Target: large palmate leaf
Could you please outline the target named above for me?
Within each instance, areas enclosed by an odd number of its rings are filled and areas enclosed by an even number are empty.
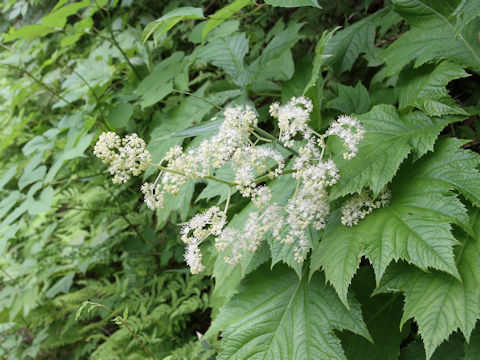
[[[478,31],[480,24],[480,19],[474,15],[480,12],[480,3],[475,0],[468,0],[464,1],[458,0],[441,1],[423,0],[392,0],[395,6],[395,10],[411,25],[411,29],[394,42],[386,51],[385,56],[387,66],[385,75],[389,76],[397,73],[406,65],[413,60],[415,68],[432,60],[447,59],[471,68],[475,70],[480,70],[480,44],[478,40]]]
[[[444,61],[437,65],[428,64],[424,65],[418,69],[407,69],[401,73],[396,88],[399,94],[399,108],[402,109],[411,106],[418,108],[430,116],[439,116],[447,114],[467,114],[448,94],[446,86],[452,80],[469,76],[460,65],[448,61]]]
[[[312,255],[312,270],[323,267],[327,279],[335,288],[346,305],[348,288],[362,255],[368,256],[373,265],[378,283],[392,260],[403,259],[426,271],[429,267],[441,270],[459,277],[453,254],[453,246],[458,243],[451,233],[451,223],[457,224],[471,233],[465,208],[455,195],[447,191],[456,189],[467,197],[478,201],[480,182],[479,172],[475,169],[480,160],[479,156],[469,151],[459,149],[462,141],[450,139],[440,141],[436,147],[436,151],[423,158],[412,166],[404,168],[391,184],[392,200],[387,207],[376,210],[351,228],[341,224],[339,213],[333,213],[321,242]]]
[[[480,213],[478,208],[471,213],[471,219],[474,236],[462,236],[462,244],[456,250],[456,261],[461,277],[461,281],[441,272],[434,271],[426,273],[405,264],[397,264],[389,268],[377,292],[403,291],[405,295],[404,311],[401,324],[405,323],[410,318],[414,318],[419,327],[419,331],[424,342],[427,358],[431,356],[436,347],[446,340],[453,331],[460,329],[468,340],[480,315],[480,259]]]
[[[211,336],[222,330],[223,341],[218,359],[246,359],[250,360],[261,359],[293,360],[346,359],[340,343],[333,330],[349,330],[367,338],[371,338],[363,322],[359,304],[351,297],[352,310],[347,310],[339,300],[332,288],[325,284],[323,277],[318,273],[308,282],[305,276],[299,279],[297,275],[286,267],[276,266],[273,271],[263,267],[248,276],[242,283],[238,293],[220,312],[206,336]]]
[[[360,192],[363,187],[368,186],[377,194],[393,177],[400,165],[410,152],[414,150],[418,157],[433,149],[433,145],[440,131],[449,123],[455,120],[450,117],[431,118],[420,112],[415,112],[402,116],[395,107],[388,105],[377,105],[368,112],[357,117],[364,124],[366,132],[365,139],[361,142],[357,156],[351,160],[343,160],[342,156],[338,156],[335,160],[340,170],[340,181],[332,188],[332,197],[336,198],[351,193]]]

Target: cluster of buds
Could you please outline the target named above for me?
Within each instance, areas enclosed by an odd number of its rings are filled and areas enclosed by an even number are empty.
[[[151,162],[151,155],[146,149],[146,145],[144,140],[138,137],[135,133],[127,136],[122,139],[114,132],[108,132],[101,135],[94,148],[94,154],[98,157],[105,163],[110,165],[109,169],[110,173],[114,176],[112,181],[115,183],[126,183],[131,177],[131,175],[136,176],[140,175],[148,167],[148,163]]]
[[[270,135],[257,127],[258,121],[253,109],[248,106],[229,107],[224,112],[225,119],[214,136],[204,140],[196,147],[184,150],[180,145],[172,147],[159,164],[151,164],[151,155],[145,148],[145,142],[135,134],[121,138],[113,132],[103,133],[95,146],[94,153],[105,163],[109,164],[115,183],[126,182],[132,175],[137,176],[150,165],[159,168],[160,172],[153,183],[147,182],[142,185],[145,203],[151,210],[163,209],[165,193],[176,195],[189,179],[210,179],[220,181],[232,188],[237,188],[242,196],[250,198],[258,210],[252,211],[242,228],[226,227],[227,219],[226,213],[230,200],[231,190],[224,211],[214,206],[195,216],[181,228],[182,240],[186,246],[184,257],[193,274],[204,270],[200,246],[208,237],[213,237],[217,251],[224,253],[224,259],[227,263],[236,264],[242,259],[244,253],[256,251],[267,234],[275,241],[293,245],[294,257],[299,263],[304,261],[311,247],[307,233],[309,226],[318,230],[325,228],[330,210],[329,190],[339,179],[338,168],[326,151],[325,138],[332,135],[340,137],[346,150],[342,157],[349,160],[358,153],[358,145],[365,132],[362,125],[357,119],[344,115],[335,120],[323,135],[317,134],[308,124],[313,105],[306,97],[294,97],[285,106],[275,103],[270,106],[270,114],[278,120],[279,139],[265,137]],[[349,226],[356,224],[374,209],[386,205],[391,194],[384,190],[375,201],[363,193],[344,204],[342,223]],[[283,207],[272,201],[272,192],[265,182],[288,173],[298,182],[295,193]],[[279,151],[268,145],[256,146],[258,141],[275,141],[295,155],[290,168],[286,171],[286,160]],[[215,178],[215,170],[223,166],[230,161],[235,174],[234,181]],[[257,138],[254,144],[252,137]]]

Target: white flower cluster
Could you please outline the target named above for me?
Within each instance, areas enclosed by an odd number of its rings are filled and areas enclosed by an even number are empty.
[[[257,118],[252,108],[248,106],[228,107],[224,112],[225,119],[214,136],[201,142],[197,147],[185,150],[180,146],[172,147],[159,164],[154,166],[161,170],[153,183],[145,182],[142,187],[146,205],[152,210],[163,209],[165,193],[177,194],[189,179],[202,178],[215,179],[238,189],[242,196],[250,198],[258,210],[250,213],[242,228],[226,227],[228,205],[230,201],[231,191],[224,211],[214,206],[195,216],[182,227],[182,240],[186,245],[184,257],[193,274],[204,271],[200,246],[209,236],[214,238],[216,248],[224,254],[224,260],[231,264],[237,264],[246,252],[255,252],[267,234],[275,241],[293,245],[294,257],[299,263],[304,261],[311,246],[307,232],[310,226],[318,230],[324,229],[330,211],[329,200],[329,188],[339,181],[338,168],[326,151],[325,138],[334,135],[341,137],[346,150],[343,155],[345,159],[352,159],[358,151],[358,145],[365,132],[362,125],[357,119],[344,115],[335,120],[323,135],[316,133],[308,124],[310,114],[313,108],[312,102],[304,97],[294,97],[285,106],[275,103],[270,106],[270,114],[277,119],[280,132],[279,140],[287,150],[296,155],[287,171],[285,160],[280,152],[268,146],[258,146],[249,139],[256,136],[258,141],[271,141],[275,138],[258,135]],[[125,182],[133,175],[139,175],[151,162],[151,155],[145,148],[145,142],[135,134],[121,138],[112,131],[101,135],[94,149],[95,155],[110,165],[110,171],[114,176],[114,182]],[[391,194],[384,190],[375,201],[363,194],[348,201],[343,207],[342,223],[351,227],[375,208],[387,205]],[[283,207],[275,203],[270,188],[264,183],[288,172],[297,182],[295,193]],[[230,160],[235,174],[235,182],[225,179],[216,179],[213,175],[216,169],[223,167]],[[290,148],[296,146],[296,151]]]
[[[101,134],[94,148],[94,154],[102,160],[105,164],[110,164],[109,171],[114,176],[113,183],[123,183],[128,181],[132,175],[137,176],[147,168],[149,162],[151,162],[151,154],[145,149],[146,145],[143,139],[139,138],[135,133],[127,136],[122,139],[115,132],[107,132]]]
[[[356,154],[358,150],[358,145],[361,139],[363,139],[365,132],[361,123],[355,118],[349,116],[343,115],[339,116],[337,120],[331,124],[329,128],[325,134],[327,136],[332,135],[336,135],[343,139],[343,144],[347,150],[343,155],[344,158],[349,160],[353,158]]]
[[[289,230],[283,242],[292,244],[296,241],[295,252],[295,257],[298,262],[303,262],[308,252],[309,246],[306,230],[309,225],[313,225],[314,229],[321,230],[326,226],[326,222],[330,209],[327,188],[333,185],[337,182],[339,177],[337,168],[335,164],[331,159],[326,161],[320,161],[309,166],[304,166],[293,176],[303,183],[297,194],[291,198],[286,207]]]
[[[304,96],[300,97],[294,97],[285,105],[281,105],[278,103],[273,103],[270,107],[269,111],[271,116],[278,119],[278,124],[280,132],[279,139],[281,141],[287,146],[293,146],[294,142],[293,139],[298,133],[302,133],[305,138],[309,138],[312,133],[311,129],[308,125],[309,116],[313,108],[312,102]]]
[[[284,222],[281,208],[275,203],[267,208],[264,212],[260,213],[254,211],[249,213],[249,216],[242,229],[225,228],[215,240],[215,245],[218,251],[223,252],[230,251],[230,255],[224,255],[224,261],[233,265],[237,264],[242,258],[245,252],[255,252],[258,248],[267,233],[271,233],[274,238],[278,238]]]
[[[387,206],[391,198],[391,194],[388,189],[384,189],[380,193],[376,199],[372,199],[367,193],[363,192],[360,194],[353,197],[344,203],[341,210],[342,212],[342,216],[341,221],[343,225],[350,227],[356,225],[359,221],[363,219],[375,209]]]
[[[271,148],[251,146],[244,146],[236,150],[232,158],[232,163],[235,173],[237,186],[243,197],[252,197],[260,207],[266,205],[264,200],[269,199],[267,187],[262,187],[256,188],[255,179],[257,175],[267,172],[269,180],[280,176],[285,166],[283,156],[277,151]],[[270,170],[266,160],[269,158],[273,159],[277,165],[274,170]]]
[[[202,263],[202,254],[198,246],[210,235],[219,235],[222,231],[226,223],[226,214],[219,209],[218,207],[214,206],[202,213],[196,215],[182,227],[181,233],[182,235],[181,239],[186,244],[186,248],[184,257],[187,264],[190,267],[192,274],[197,274],[204,270],[204,267]]]

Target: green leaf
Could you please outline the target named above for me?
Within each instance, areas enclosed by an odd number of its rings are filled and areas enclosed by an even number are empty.
[[[173,133],[164,136],[160,139],[178,138],[182,138],[193,137],[201,135],[205,135],[217,131],[224,120],[223,118],[219,119],[201,123]]]
[[[203,12],[201,8],[189,7],[179,7],[169,12],[158,19],[147,24],[143,32],[142,31],[141,42],[143,46],[152,33],[155,32],[157,37],[161,36],[169,30],[174,26],[180,21],[184,19],[204,19]]]
[[[477,325],[475,329],[471,335],[470,340],[465,349],[465,360],[478,360],[478,357],[480,353],[480,326],[477,322]]]
[[[183,60],[184,56],[183,52],[174,52],[171,56],[157,64],[151,73],[142,80],[135,91],[135,92],[141,96],[141,100],[140,104],[143,108],[154,105],[168,95],[173,91],[173,79],[182,72],[184,64]]]
[[[359,304],[351,297],[352,311],[345,309],[331,288],[325,284],[323,277],[317,273],[309,283],[305,277],[299,278],[295,273],[285,267],[276,266],[271,272],[265,267],[259,269],[246,278],[239,289],[239,294],[223,307],[205,336],[211,337],[221,330],[223,339],[218,359],[250,359],[306,360],[311,359],[345,359],[340,342],[333,331],[346,329],[370,339],[370,337],[363,323]]]
[[[392,193],[392,200],[387,207],[375,210],[363,220],[353,227],[341,225],[339,212],[334,212],[330,218],[322,240],[312,255],[311,271],[322,268],[328,281],[334,286],[340,297],[346,304],[349,285],[363,254],[369,258],[375,270],[377,282],[381,279],[389,263],[393,260],[403,259],[426,271],[430,268],[442,270],[458,277],[458,273],[453,256],[453,246],[458,243],[451,233],[451,224],[456,224],[471,233],[465,207],[450,190],[456,189],[466,194],[479,196],[480,175],[476,169],[480,157],[472,152],[458,149],[462,142],[453,139],[439,141],[435,151],[412,165],[405,167],[389,187]]]
[[[402,109],[411,106],[416,107],[430,116],[439,116],[447,114],[452,114],[469,115],[453,99],[449,97],[446,85],[452,80],[469,76],[460,65],[448,61],[444,61],[436,65],[426,64],[417,69],[408,69],[401,72],[396,88],[399,95],[399,108]]]
[[[213,65],[219,67],[235,79],[244,69],[244,58],[248,51],[248,40],[245,33],[237,33],[230,36],[217,39],[203,47],[197,48],[196,56],[200,59],[209,62]]]
[[[345,86],[341,84],[338,84],[338,97],[333,99],[326,104],[326,108],[333,108],[347,114],[361,114],[367,112],[370,108],[370,97],[367,90],[359,80],[355,87]]]
[[[392,0],[395,6],[395,10],[411,25],[411,29],[394,42],[385,52],[386,68],[385,76],[390,76],[399,73],[402,68],[413,61],[414,67],[418,67],[432,60],[447,59],[478,71],[480,70],[480,42],[478,42],[478,29],[480,25],[480,18],[476,17],[466,23],[463,19],[471,17],[465,11],[472,13],[478,12],[480,5],[476,0],[467,1],[471,7],[461,7],[455,10],[461,0],[445,1],[413,0]]]
[[[428,360],[437,347],[454,331],[460,329],[468,341],[480,314],[480,258],[480,212],[477,208],[471,215],[472,226],[474,230],[474,237],[462,236],[462,245],[458,247],[456,254],[457,265],[461,276],[461,281],[441,272],[434,271],[426,273],[405,264],[397,264],[389,268],[376,292],[383,292],[402,291],[405,295],[404,311],[401,324],[412,318],[417,322],[424,344]]]
[[[288,8],[297,7],[309,6],[319,8],[317,9],[322,9],[322,7],[318,4],[318,0],[265,0],[265,4],[266,3],[275,7],[284,7]]]
[[[133,113],[133,106],[128,103],[122,102],[113,106],[110,110],[108,116],[108,122],[116,129],[121,129],[126,127]]]
[[[39,200],[34,201],[29,207],[28,209],[28,213],[32,215],[36,215],[49,211],[54,198],[54,192],[53,188],[51,186],[44,188],[40,194]]]
[[[313,87],[317,85],[317,81],[321,76],[321,71],[322,67],[326,61],[331,55],[324,54],[326,45],[329,42],[333,35],[340,27],[337,27],[329,31],[325,29],[320,39],[317,43],[315,50],[315,55],[313,61],[311,76],[302,93],[304,95]]]
[[[25,171],[19,179],[18,182],[18,189],[22,189],[28,185],[44,178],[46,173],[47,167],[44,165],[37,167],[35,170],[31,171]]]
[[[49,289],[47,291],[45,294],[46,297],[50,299],[61,293],[68,293],[73,283],[73,279],[75,275],[75,271],[71,271],[64,276],[60,279]]]
[[[210,16],[204,27],[202,31],[202,40],[204,40],[208,33],[218,26],[233,15],[238,12],[247,5],[252,4],[252,0],[235,0],[234,2],[220,9]]]
[[[357,117],[363,124],[366,131],[365,137],[360,144],[357,156],[350,160],[345,161],[340,153],[335,159],[340,171],[340,178],[338,182],[332,189],[331,196],[335,198],[351,193],[359,193],[363,187],[368,186],[377,194],[381,191],[384,186],[391,180],[402,162],[413,149],[419,158],[428,151],[433,149],[433,145],[438,135],[447,124],[455,120],[450,117],[431,118],[420,112],[412,112],[402,117],[395,107],[388,105],[377,105],[368,112]]]
[[[331,56],[325,61],[332,66],[335,72],[340,73],[351,69],[355,61],[360,53],[371,52],[374,46],[376,28],[386,22],[393,22],[392,18],[398,17],[391,9],[385,8],[372,14],[336,33],[326,45],[324,53]]]
[[[364,318],[373,339],[373,343],[358,335],[347,332],[343,332],[340,338],[348,360],[398,360],[400,353],[400,346],[404,337],[408,334],[409,326],[403,327],[407,332],[401,330],[399,325],[401,320],[403,300],[401,296],[397,294],[393,295],[380,294],[372,297],[371,294],[375,287],[375,282],[372,269],[368,266],[362,266],[353,281],[352,288],[358,300],[361,304]]]

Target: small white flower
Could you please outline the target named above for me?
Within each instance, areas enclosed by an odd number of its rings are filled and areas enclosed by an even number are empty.
[[[391,197],[391,192],[387,189],[383,189],[375,200],[370,197],[366,192],[362,192],[362,193],[353,197],[344,203],[341,210],[342,212],[342,216],[341,221],[343,225],[350,227],[356,225],[359,221],[363,219],[375,209],[387,206],[389,202]]]
[[[101,159],[105,164],[110,164],[109,171],[114,177],[112,181],[115,183],[123,183],[128,181],[132,175],[137,176],[141,174],[148,167],[148,163],[151,162],[151,156],[146,147],[146,143],[135,134],[130,135],[120,140],[119,136],[113,132],[109,132],[101,134],[94,148],[94,154]]]
[[[144,195],[144,201],[149,209],[153,210],[162,209],[164,206],[164,191],[161,190],[161,186],[157,184],[153,184],[147,182],[142,185],[141,190]]]
[[[359,142],[363,139],[365,132],[362,124],[355,118],[345,115],[341,115],[331,124],[329,128],[325,134],[326,136],[335,135],[340,136],[343,140],[343,144],[347,151],[342,155],[346,159],[351,159],[355,156],[358,151],[358,146]]]
[[[293,97],[286,105],[280,105],[276,102],[270,106],[270,115],[273,117],[278,119],[278,124],[280,131],[279,139],[287,146],[293,146],[293,139],[298,133],[302,133],[305,139],[309,139],[312,133],[311,129],[307,124],[311,112],[313,108],[312,102],[308,98],[301,96],[303,97]]]

